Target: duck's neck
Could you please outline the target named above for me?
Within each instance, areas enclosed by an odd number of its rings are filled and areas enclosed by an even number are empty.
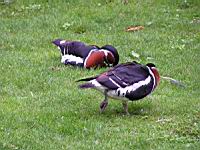
[[[156,85],[158,85],[160,81],[160,76],[156,68],[151,68],[151,72],[152,71],[156,81]]]

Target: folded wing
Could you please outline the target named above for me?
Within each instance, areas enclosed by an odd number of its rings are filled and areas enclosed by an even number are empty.
[[[133,63],[128,63],[116,66],[115,68],[110,70],[107,72],[102,74],[98,77],[96,78],[97,82],[98,82],[103,86],[109,89],[110,90],[114,90],[119,88],[123,88],[131,85],[140,81],[142,81],[146,79],[148,77],[149,73],[149,72],[146,66],[144,66],[135,62],[131,62]]]

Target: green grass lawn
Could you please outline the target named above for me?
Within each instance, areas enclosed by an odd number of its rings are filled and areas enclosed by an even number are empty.
[[[194,0],[130,0],[126,6],[119,0],[15,0],[8,4],[0,4],[0,150],[50,150],[83,149],[113,149],[117,150],[134,149],[158,149],[162,150],[175,149],[200,149],[200,41],[200,0]],[[154,62],[162,75],[171,77],[181,81],[185,84],[187,88],[181,88],[162,80],[160,84],[153,94],[140,101],[129,103],[130,116],[124,115],[121,103],[117,101],[111,100],[104,114],[99,114],[99,104],[104,98],[102,94],[94,90],[81,90],[77,88],[78,84],[74,80],[95,75],[108,69],[86,70],[60,64],[60,55],[58,49],[50,42],[56,38],[79,40],[91,44],[103,45],[112,44],[118,49],[120,56],[120,63],[136,60],[142,63]],[[129,25],[142,25],[145,29],[135,32],[124,32]],[[141,55],[139,60],[130,55],[132,51]]]

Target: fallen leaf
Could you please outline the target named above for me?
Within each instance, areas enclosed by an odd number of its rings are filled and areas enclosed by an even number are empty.
[[[150,21],[145,24],[148,26],[149,26],[153,24],[154,23]]]
[[[131,54],[133,54],[131,55],[137,58],[141,57],[140,56],[139,54],[133,51],[132,52]]]
[[[143,30],[145,28],[142,26],[131,26],[127,27],[126,31],[128,32],[135,31]]]

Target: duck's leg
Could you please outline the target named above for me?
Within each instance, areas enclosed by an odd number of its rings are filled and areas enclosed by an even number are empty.
[[[126,114],[126,115],[130,115],[128,111],[128,101],[122,101],[123,107]]]
[[[104,91],[105,99],[101,102],[100,107],[100,113],[102,113],[104,111],[108,104],[108,101],[107,90]]]

